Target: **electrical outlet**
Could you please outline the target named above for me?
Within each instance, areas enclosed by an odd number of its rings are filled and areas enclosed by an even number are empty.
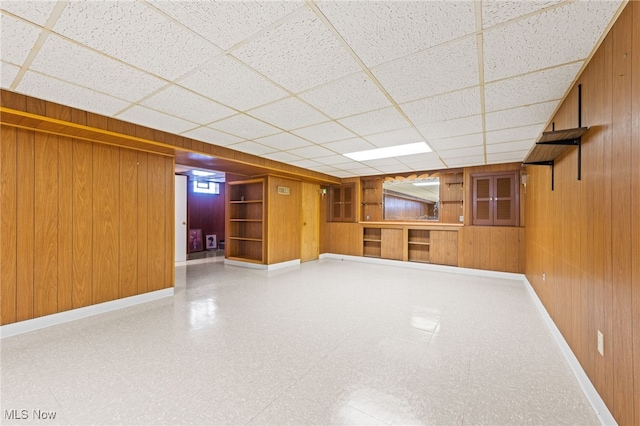
[[[459,218],[459,222],[463,222],[463,215],[460,215]]]
[[[546,273],[543,272],[542,277],[543,282],[546,282]]]
[[[604,356],[604,338],[603,334],[599,329],[597,332],[597,348],[600,355]]]

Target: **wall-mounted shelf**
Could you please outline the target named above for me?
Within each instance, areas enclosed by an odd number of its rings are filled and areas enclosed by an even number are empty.
[[[581,181],[581,137],[588,131],[588,127],[579,127],[579,128],[546,132],[544,132],[541,138],[532,148],[523,162],[523,164],[532,165],[544,165],[551,166],[552,170],[552,176],[551,189],[554,190],[554,175],[555,159],[565,151],[570,146],[578,146],[578,175],[577,179]]]

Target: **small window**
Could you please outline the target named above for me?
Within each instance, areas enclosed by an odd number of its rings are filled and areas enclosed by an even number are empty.
[[[193,181],[193,189],[194,193],[213,194],[219,194],[219,183],[215,182],[201,181]]]

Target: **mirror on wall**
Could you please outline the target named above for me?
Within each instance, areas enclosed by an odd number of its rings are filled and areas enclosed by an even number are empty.
[[[428,220],[435,221],[439,221],[440,191],[440,177],[423,177],[425,178],[401,179],[386,179],[383,183],[383,220],[402,221]]]

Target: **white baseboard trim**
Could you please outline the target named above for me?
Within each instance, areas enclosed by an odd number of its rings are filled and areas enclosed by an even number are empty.
[[[616,421],[595,388],[564,338],[524,274],[502,272],[429,264],[347,255],[325,253],[320,255],[320,259],[334,259],[418,269],[470,275],[508,279],[522,281],[533,300],[566,360],[570,366],[582,389],[603,426],[617,425]]]
[[[264,270],[269,271],[281,269],[294,266],[300,266],[300,259],[297,259],[268,265],[264,264],[260,264],[229,259],[224,260],[225,265],[235,266],[247,268],[251,269]]]
[[[66,311],[15,323],[0,326],[0,339],[17,335],[60,324],[123,308],[132,306],[160,299],[174,295],[174,287],[150,292],[115,300]]]
[[[616,421],[592,383],[573,352],[553,320],[539,298],[537,294],[529,282],[526,276],[522,275],[522,280],[549,329],[559,347],[570,366],[582,389],[597,415],[602,425],[617,425]]]

